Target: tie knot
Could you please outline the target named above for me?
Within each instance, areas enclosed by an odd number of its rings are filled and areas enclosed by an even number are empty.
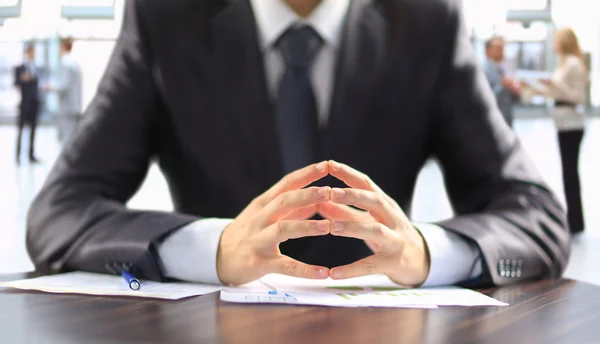
[[[288,67],[292,67],[305,68],[309,66],[322,45],[322,40],[319,34],[312,28],[308,26],[304,26],[302,27],[293,27],[287,30],[278,40],[276,45],[280,50]]]

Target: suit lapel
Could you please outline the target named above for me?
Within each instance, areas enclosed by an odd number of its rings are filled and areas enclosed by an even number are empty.
[[[274,123],[273,105],[268,93],[264,65],[263,55],[260,49],[254,17],[250,3],[246,0],[230,0],[225,8],[213,16],[211,23],[211,40],[214,50],[215,65],[220,66],[217,70],[219,74],[214,77],[221,79],[220,96],[224,98],[219,102],[226,110],[223,116],[230,116],[233,127],[232,139],[237,140],[247,167],[251,169],[254,179],[261,181],[269,185],[280,177],[283,172],[279,155]]]
[[[254,16],[249,0],[225,0],[222,8],[215,10],[215,14],[211,16],[209,32],[211,49],[214,53],[215,77],[220,79],[220,96],[224,111],[223,116],[229,116],[232,123],[232,139],[237,141],[247,166],[255,179],[269,184],[281,177],[283,172],[274,123],[273,105],[267,90],[263,57],[259,44]],[[364,114],[383,69],[388,37],[388,32],[385,18],[377,8],[375,0],[352,0],[346,22],[338,59],[329,122],[323,136],[323,158],[337,157],[340,149],[347,146],[358,134],[361,122],[369,114]]]
[[[347,146],[357,135],[363,115],[368,102],[371,98],[384,66],[388,33],[386,26],[386,20],[376,7],[375,0],[352,0],[347,18],[337,67],[335,85],[330,113],[330,117],[324,140],[325,158],[338,157],[337,150]]]

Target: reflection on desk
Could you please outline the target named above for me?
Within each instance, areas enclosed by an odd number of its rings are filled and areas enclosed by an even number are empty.
[[[239,305],[220,302],[217,293],[179,301],[144,300],[128,298],[58,295],[12,290],[0,290],[0,331],[3,343],[120,343],[131,342],[158,343],[162,342],[179,343],[217,342],[222,343],[266,343],[275,342],[298,343],[328,343],[332,341],[346,343],[571,343],[591,343],[598,340],[600,317],[600,288],[586,283],[562,279],[484,290],[485,294],[512,305],[508,307],[451,307],[432,310],[410,309],[341,308],[259,305]],[[0,276],[5,281],[25,276]]]

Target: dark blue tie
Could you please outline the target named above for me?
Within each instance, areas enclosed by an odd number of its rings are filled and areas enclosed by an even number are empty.
[[[291,27],[280,37],[276,44],[277,48],[281,51],[286,65],[286,70],[280,83],[275,106],[276,124],[282,156],[284,170],[286,174],[315,162],[317,152],[318,130],[318,116],[315,98],[310,80],[310,72],[312,63],[316,54],[322,45],[321,37],[311,27]]]

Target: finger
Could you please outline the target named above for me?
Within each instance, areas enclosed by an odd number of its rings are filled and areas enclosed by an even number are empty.
[[[291,239],[313,236],[320,236],[329,234],[331,222],[327,220],[320,221],[281,221],[267,227],[261,234],[265,236],[264,243],[268,246],[276,245]]]
[[[395,214],[398,210],[392,207],[382,194],[371,191],[356,189],[336,189],[331,190],[331,201],[338,204],[352,205],[369,212],[376,220],[385,224],[390,227],[395,228],[396,223]]]
[[[311,218],[317,214],[318,212],[318,205],[310,205],[308,206],[294,210],[287,215],[287,216],[282,219],[284,220],[306,220]]]
[[[295,277],[313,279],[325,279],[329,277],[329,269],[325,267],[310,265],[303,263],[286,256],[281,256],[272,260],[269,264],[270,273],[278,273],[284,275]]]
[[[317,205],[317,210],[320,215],[325,218],[330,220],[339,221],[368,222],[372,222],[372,218],[367,212],[358,210],[345,205],[342,205],[330,202],[322,203]]]
[[[329,220],[335,221],[358,222],[374,222],[374,218],[367,213],[344,205],[337,204],[329,202],[318,204],[318,213],[323,217]],[[372,242],[366,241],[365,243],[373,253],[377,252],[381,248],[381,244],[376,244]],[[333,223],[331,228],[333,229]]]
[[[339,267],[336,267],[330,270],[330,278],[337,280],[370,275],[377,274],[381,274],[385,273],[384,264],[384,260],[377,255],[373,255],[368,257],[351,264]]]
[[[326,202],[330,199],[331,189],[330,187],[313,187],[309,188],[285,192],[281,194],[271,201],[260,211],[259,215],[260,227],[262,228],[270,225],[288,216],[294,210],[316,204]]]
[[[335,161],[329,161],[329,173],[333,176],[347,184],[349,187],[359,189],[377,192],[383,194],[386,200],[394,207],[399,208],[399,207],[395,201],[381,190],[367,175],[345,164],[339,163]]]
[[[333,176],[347,184],[349,187],[354,188],[365,190],[374,191],[381,191],[377,185],[366,175],[345,164],[339,163],[335,161],[329,161],[329,173]]]
[[[336,221],[331,224],[331,234],[335,236],[354,238],[363,240],[378,245],[378,247],[386,247],[384,246],[393,242],[391,236],[394,234],[393,231],[381,223],[375,222],[366,223],[362,222],[344,222]]]
[[[269,202],[281,194],[286,192],[303,188],[318,180],[319,180],[329,174],[329,165],[326,161],[321,163],[315,164],[309,166],[290,173],[284,177],[277,183],[268,190],[260,197],[264,199],[265,204]]]

